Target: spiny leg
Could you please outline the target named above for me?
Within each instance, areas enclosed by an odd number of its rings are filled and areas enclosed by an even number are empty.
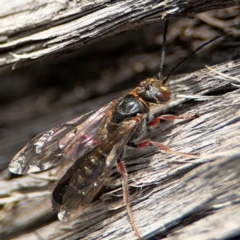
[[[123,197],[124,203],[126,207],[132,226],[134,230],[135,234],[139,240],[143,240],[143,239],[140,235],[135,219],[133,215],[133,213],[130,204],[130,198],[128,190],[128,175],[125,167],[123,162],[120,160],[118,160],[118,167],[120,174],[121,172],[122,179]]]

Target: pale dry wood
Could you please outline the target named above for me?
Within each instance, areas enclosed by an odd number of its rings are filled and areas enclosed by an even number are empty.
[[[143,236],[158,236],[173,239],[224,239],[233,236],[239,236],[239,169],[239,134],[240,130],[239,121],[239,90],[210,70],[204,70],[188,74],[169,83],[175,99],[170,105],[170,112],[178,114],[194,113],[199,112],[200,117],[190,122],[177,121],[173,123],[163,123],[148,136],[153,139],[167,144],[174,149],[189,152],[197,152],[201,154],[200,159],[190,159],[164,153],[160,153],[153,148],[135,151],[130,149],[125,161],[129,172],[129,181],[133,205],[133,210]],[[53,216],[50,200],[51,190],[54,186],[55,171],[51,170],[51,177],[48,172],[40,175],[50,180],[43,180],[35,177],[27,176],[6,180],[9,176],[8,169],[1,173],[0,192],[0,202],[2,206],[0,214],[0,233],[1,239],[8,239],[15,236],[16,239],[134,239],[134,234],[124,207],[121,194],[121,183],[120,176],[115,169],[111,182],[107,182],[108,189],[101,197],[90,205],[79,219],[66,223],[59,222]],[[57,110],[43,114],[39,116],[27,114],[24,108],[26,102],[15,103],[15,108],[10,108],[8,114],[8,105],[1,113],[1,120],[5,119],[10,121],[10,128],[6,130],[7,136],[2,129],[4,138],[0,139],[1,144],[1,164],[5,161],[9,161],[11,156],[36,134],[50,127],[70,119],[112,100],[122,94],[118,93],[95,99],[74,107],[69,108],[59,105]],[[239,77],[240,69],[240,61],[231,61],[214,67],[217,71]],[[210,97],[202,94],[214,95],[217,91],[218,96]],[[191,98],[204,101],[187,101]],[[179,95],[185,95],[185,98],[177,99]],[[33,103],[32,109],[40,106]]]
[[[22,146],[38,133],[101,106],[126,92],[126,88],[134,87],[142,78],[152,76],[158,71],[161,41],[162,37],[159,33],[163,26],[156,24],[144,29],[121,35],[115,38],[110,38],[83,49],[77,57],[63,59],[58,63],[59,59],[54,61],[42,62],[25,69],[20,69],[9,74],[1,76],[0,87],[0,103],[4,98],[9,99],[10,104],[4,105],[0,108],[0,125],[3,130],[0,137],[0,150],[1,154],[0,169],[5,168],[12,157]],[[168,71],[182,56],[186,56],[192,49],[220,33],[206,25],[204,27],[197,17],[191,20],[185,18],[171,23],[167,38],[167,54],[165,60],[164,72]],[[240,21],[238,9],[221,10],[219,14],[210,13],[211,17],[217,21],[221,15],[228,19],[226,26],[222,26],[222,31],[226,32],[231,29],[231,34],[220,39],[210,47],[206,47],[179,68],[179,72],[185,71],[189,72],[202,67],[206,64],[213,64],[224,59],[232,59],[238,52],[238,40],[231,37],[232,33],[238,33],[238,26],[234,23]],[[132,48],[141,49],[145,47],[147,52],[136,52],[131,53]],[[107,95],[100,100],[88,100],[102,95]],[[118,91],[119,87],[125,91],[108,95],[112,91]],[[183,92],[187,85],[187,81],[185,86],[180,84]],[[70,93],[68,84],[73,88]],[[59,89],[64,82],[64,89]],[[206,89],[210,86],[206,84]]]
[[[108,36],[146,24],[152,23],[164,19],[180,16],[186,17],[190,17],[199,12],[203,12],[208,10],[240,5],[239,1],[233,0],[227,0],[223,1],[215,0],[210,1],[200,0],[178,0],[180,1],[166,0],[157,1],[155,0],[145,0],[137,1],[133,0],[121,1],[97,0],[91,1],[90,0],[78,1],[58,0],[51,2],[45,0],[37,1],[28,0],[22,1],[5,1],[1,4],[0,17],[0,71],[8,71],[19,67],[24,64],[29,63],[36,59],[41,59],[61,53],[64,51],[71,51],[84,45]]]
[[[232,87],[230,83],[210,70],[205,69],[182,77],[170,82],[171,89],[175,89],[174,94],[176,98],[169,107],[174,106],[175,111],[180,113],[184,110],[184,114],[191,114],[198,112],[201,116],[191,121],[176,121],[172,123],[163,123],[148,136],[152,139],[167,144],[175,150],[200,153],[199,158],[187,158],[157,151],[153,148],[146,150],[137,150],[129,149],[125,161],[129,174],[129,180],[133,209],[140,231],[145,238],[168,235],[168,239],[208,239],[212,238],[221,239],[231,236],[239,236],[240,223],[238,215],[240,207],[239,201],[240,173],[239,161],[240,149],[240,126],[239,89]],[[115,168],[111,181],[107,182],[108,191],[102,195],[100,199],[92,203],[86,210],[81,217],[66,223],[55,221],[28,234],[21,235],[16,238],[19,239],[134,239],[134,234],[122,202],[120,177]],[[51,186],[54,182],[25,176],[20,179],[16,178],[0,184],[2,196],[7,196],[0,200],[5,203],[0,215],[5,216],[2,220],[2,236],[10,236],[25,226],[31,227],[37,221],[38,225],[52,215],[51,206],[49,199],[50,189],[46,190],[46,186]],[[240,61],[236,60],[217,65],[213,69],[236,78],[240,75]],[[217,96],[209,97],[209,101],[196,101],[188,106],[187,96],[191,97],[196,96],[196,100],[206,93],[213,95],[221,89],[226,91]],[[55,176],[52,170],[39,175],[46,178],[51,171],[51,176]],[[186,98],[176,99],[183,91]],[[230,219],[227,225],[225,218]],[[175,107],[181,103],[184,106]],[[16,198],[21,202],[16,204]]]

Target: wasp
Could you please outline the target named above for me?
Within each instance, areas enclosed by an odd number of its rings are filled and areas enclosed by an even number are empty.
[[[18,152],[12,160],[9,166],[9,170],[13,173],[18,174],[25,174],[42,171],[57,166],[61,166],[64,171],[53,191],[52,196],[52,204],[54,209],[58,211],[58,216],[59,220],[64,221],[77,217],[91,202],[102,187],[106,179],[110,176],[113,166],[117,165],[122,177],[123,197],[132,226],[137,237],[141,239],[140,235],[131,210],[127,182],[127,172],[122,159],[125,147],[129,146],[137,148],[143,148],[152,145],[167,151],[170,150],[168,147],[156,142],[150,140],[138,141],[142,136],[145,136],[149,128],[158,124],[160,120],[188,119],[192,119],[194,116],[179,117],[171,115],[165,115],[155,116],[152,112],[152,105],[159,106],[166,104],[170,100],[171,94],[166,84],[168,78],[161,77],[156,77],[148,78],[140,82],[138,86],[124,96],[114,100],[98,109],[55,127],[38,135],[29,142],[23,149]],[[167,23],[166,23],[164,32],[166,33]]]

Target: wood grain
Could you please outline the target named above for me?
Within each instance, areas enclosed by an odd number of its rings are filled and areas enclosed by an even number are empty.
[[[55,169],[40,174],[17,177],[10,175],[7,166],[13,155],[28,141],[38,133],[93,109],[123,94],[121,86],[138,73],[142,77],[139,66],[152,66],[143,74],[155,74],[159,61],[159,54],[152,45],[148,45],[148,38],[154,39],[150,32],[140,34],[133,32],[147,47],[144,54],[124,56],[120,54],[125,47],[129,53],[131,47],[117,44],[117,38],[110,38],[107,44],[116,41],[116,52],[117,64],[113,63],[112,53],[96,60],[101,69],[103,59],[107,59],[114,67],[115,76],[108,67],[107,79],[99,69],[97,78],[93,74],[91,82],[86,75],[96,68],[92,61],[99,55],[98,49],[106,48],[103,42],[99,42],[99,48],[92,44],[87,51],[83,45],[79,60],[87,63],[82,66],[77,62],[75,56],[64,59],[64,64],[57,65],[51,64],[59,59],[50,58],[46,63],[42,60],[69,47],[73,49],[83,44],[75,34],[71,35],[68,25],[101,10],[127,3],[123,1],[99,1],[71,2],[72,6],[67,8],[69,2],[52,3],[50,8],[58,9],[54,15],[46,11],[41,19],[37,13],[40,8],[47,10],[48,3],[39,2],[25,1],[25,12],[35,13],[34,22],[18,19],[19,26],[9,24],[2,35],[7,37],[0,46],[3,59],[2,71],[8,72],[18,60],[8,55],[10,51],[27,57],[19,62],[30,64],[28,68],[2,75],[1,93],[14,97],[0,107],[0,178],[0,239],[136,239],[123,204],[120,173],[115,168],[99,198],[92,202],[79,218],[65,223],[58,221],[51,207],[51,191],[57,178]],[[239,47],[238,43],[239,27],[234,25],[239,16],[236,8],[197,16],[192,21],[188,19],[177,19],[169,30],[166,65],[174,65],[174,61],[203,41],[219,34],[216,25],[224,32],[232,30],[227,36],[219,40],[214,47],[207,48],[203,53],[188,61],[185,66],[190,73],[172,76],[169,82],[173,100],[164,108],[154,109],[154,111],[172,113],[178,115],[199,113],[199,117],[191,121],[161,122],[159,126],[150,132],[148,138],[165,144],[177,151],[199,153],[199,158],[190,158],[164,152],[152,147],[145,150],[128,149],[124,160],[129,174],[129,182],[133,211],[141,233],[144,239],[223,239],[240,236],[239,203],[240,172],[239,157],[240,153],[239,94],[238,80],[240,75]],[[160,1],[158,8],[138,8],[150,1],[139,1],[135,14],[143,17],[133,18],[132,12],[126,14],[132,21],[114,29],[106,23],[106,31],[99,31],[97,36],[93,34],[96,29],[100,30],[104,25],[95,26],[87,32],[90,36],[84,40],[89,43],[107,35],[133,28],[136,23],[140,25],[157,20],[162,14]],[[219,7],[238,5],[237,1],[208,1],[205,5],[199,0],[188,9],[182,2],[193,3],[192,1],[174,1],[175,5],[179,3],[180,15],[192,16],[198,11]],[[71,71],[73,78],[86,79],[87,83],[80,81],[80,90],[78,85],[69,90],[60,90],[55,87],[61,85],[60,78],[66,74],[67,84],[71,82]],[[56,85],[51,85],[45,88],[33,84],[54,78],[51,71],[60,71]],[[6,16],[15,11],[20,18],[24,12],[23,3],[9,12],[5,11]],[[75,70],[62,68],[70,62],[76,69],[80,68],[81,75]],[[91,4],[78,12],[75,4]],[[117,13],[120,17],[112,20],[114,24],[124,18],[122,12]],[[65,38],[57,31],[57,27],[66,29]],[[39,58],[40,65],[34,64],[33,56]],[[203,66],[217,63],[210,70]],[[193,65],[198,67],[199,71],[191,71]],[[78,25],[76,32],[77,35],[83,27]],[[57,51],[52,51],[52,46],[58,46]],[[179,42],[184,43],[183,49],[178,46]],[[119,40],[122,44],[124,39],[120,36]],[[29,85],[29,75],[33,80]],[[21,64],[17,63],[15,67],[20,68]],[[149,47],[154,52],[147,52]],[[76,89],[81,92],[76,96]],[[133,61],[135,68],[130,67]],[[41,35],[48,31],[49,35]],[[226,74],[221,76],[215,72]],[[8,80],[12,86],[7,86]],[[171,5],[173,1],[166,1]],[[205,26],[203,20],[209,24]],[[159,32],[159,25],[155,30]],[[69,12],[64,14],[66,8]]]
[[[61,54],[64,51],[73,51],[77,48],[86,44],[91,43],[102,38],[146,24],[152,23],[164,19],[178,16],[189,17],[198,12],[203,12],[207,10],[223,8],[240,5],[238,1],[231,0],[221,1],[216,0],[208,1],[202,0],[174,1],[170,0],[158,1],[153,0],[129,1],[90,0],[78,1],[57,0],[51,3],[45,0],[37,1],[27,0],[19,2],[17,1],[10,2],[5,0],[3,4],[4,8],[0,12],[0,72],[7,71],[17,68],[36,59],[40,59]]]
[[[132,197],[133,210],[141,232],[145,238],[158,234],[162,236],[169,234],[167,238],[204,239],[219,236],[219,230],[222,236],[239,235],[239,219],[238,215],[240,206],[238,202],[240,182],[239,175],[240,171],[238,162],[240,153],[239,138],[240,125],[239,120],[239,90],[233,88],[226,93],[213,97],[207,97],[211,100],[194,103],[185,114],[192,114],[197,111],[201,116],[191,121],[176,121],[172,123],[162,123],[158,128],[153,130],[149,137],[166,144],[176,150],[180,151],[200,153],[199,158],[189,158],[157,151],[153,148],[147,151],[135,150],[129,150],[128,155],[125,161],[130,177],[129,183]],[[34,239],[39,237],[43,239],[133,239],[134,235],[121,199],[121,184],[119,175],[116,171],[108,185],[108,191],[98,200],[92,203],[83,215],[75,220],[65,223],[56,221],[38,229],[29,235],[23,235],[22,238]],[[40,176],[50,177],[52,170],[39,175],[39,179],[27,176],[12,179],[1,184],[1,192],[4,197],[0,200],[5,204],[1,212],[6,214],[3,223],[4,233],[18,231],[24,226],[30,228],[33,223],[38,224],[41,219],[51,217],[50,190],[45,188],[52,185],[52,180],[42,180]],[[177,88],[187,82],[188,91],[183,91],[192,97],[197,93],[197,100],[206,93],[211,94],[220,89],[229,86],[229,83],[217,76],[213,78],[210,70],[203,70],[172,81],[171,87],[176,87],[177,94],[182,94]],[[222,72],[227,70],[229,75],[236,76],[240,74],[240,60],[218,65],[214,68]],[[183,99],[172,101],[171,105],[186,104],[187,99]],[[228,224],[224,221],[218,222],[223,217],[228,219],[235,224]],[[207,223],[208,235],[204,232]]]

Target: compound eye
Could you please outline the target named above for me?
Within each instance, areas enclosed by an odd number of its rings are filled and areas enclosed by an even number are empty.
[[[166,91],[159,91],[156,95],[159,101],[166,102],[170,100],[170,92]]]

